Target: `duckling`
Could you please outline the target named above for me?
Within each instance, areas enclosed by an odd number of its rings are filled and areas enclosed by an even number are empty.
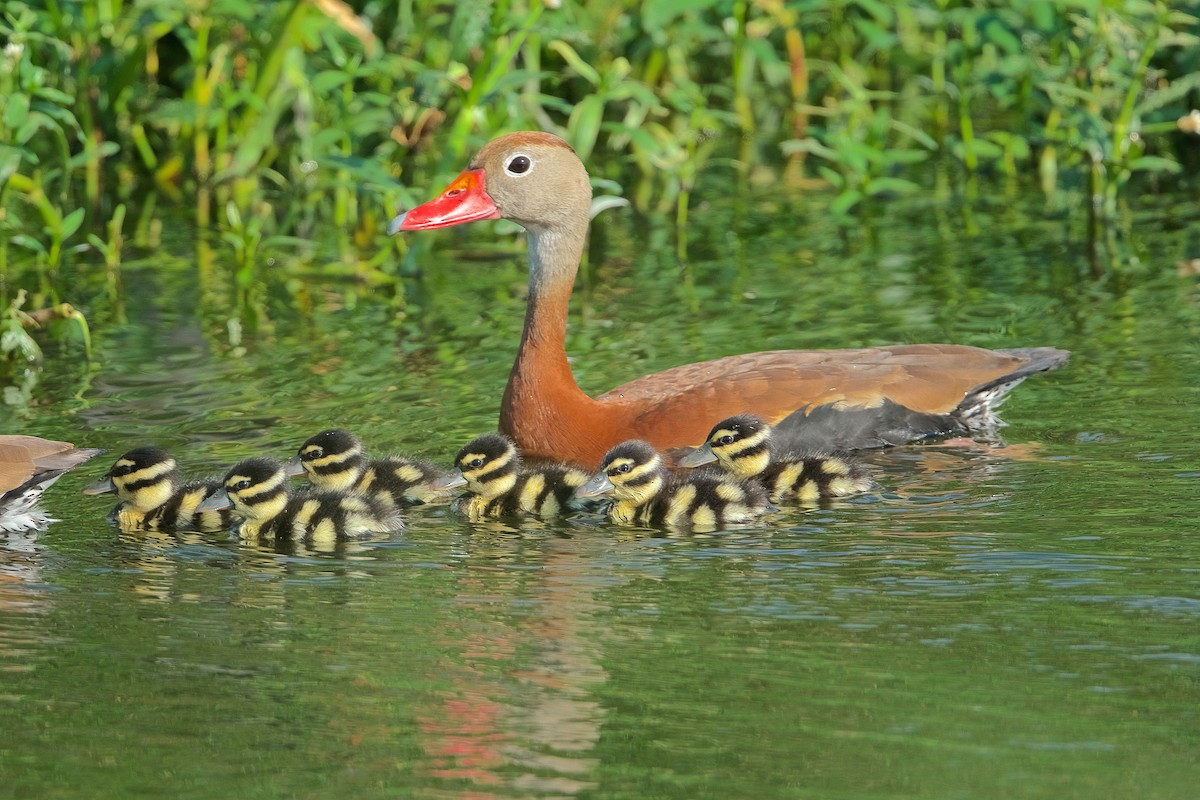
[[[233,529],[241,538],[272,537],[281,540],[304,539],[315,542],[339,541],[377,533],[385,533],[403,529],[404,525],[398,513],[367,495],[321,490],[312,490],[292,495],[289,490],[289,477],[283,464],[275,459],[258,457],[245,460],[229,470],[222,483],[222,488],[199,506],[204,511],[231,508],[242,519]]]
[[[103,451],[102,449],[78,448],[67,442],[54,441],[26,435],[0,435],[0,532],[15,532],[42,528],[55,521],[37,506],[45,490],[67,472]]]
[[[166,450],[151,446],[133,449],[118,458],[106,475],[82,489],[84,494],[116,493],[120,501],[109,516],[123,531],[168,531],[179,529],[214,531],[227,529],[233,521],[229,512],[202,510],[197,507],[220,489],[220,481],[215,479],[194,480],[183,482],[180,477],[176,461]]]
[[[523,465],[521,456],[514,443],[509,437],[497,433],[479,436],[461,449],[455,457],[453,472],[434,485],[447,490],[465,486],[469,491],[458,504],[458,509],[473,523],[485,517],[518,516],[525,515],[552,516],[561,512],[574,495],[576,489],[587,481],[589,473],[563,463],[548,463],[532,467]]]
[[[704,444],[681,457],[677,463],[682,467],[694,467],[716,461],[725,472],[738,479],[758,481],[765,486],[773,503],[793,502],[813,503],[820,499],[847,496],[871,490],[876,484],[860,463],[842,455],[790,452],[777,453],[771,425],[754,415],[742,414],[725,419],[714,426]]]
[[[707,470],[697,473],[670,473],[661,456],[648,442],[629,440],[610,449],[603,458],[600,470],[575,492],[578,497],[593,497],[611,495],[614,501],[607,512],[611,520],[624,525],[643,525],[678,530],[711,531],[732,523],[748,522],[774,509],[769,502],[766,490],[756,482],[738,480],[730,476]]]
[[[431,483],[444,476],[444,470],[429,462],[398,456],[367,460],[359,439],[346,429],[329,429],[311,437],[300,447],[297,456],[285,463],[289,475],[306,474],[309,481],[320,489],[366,493],[393,508],[449,500],[449,490],[435,490]]]

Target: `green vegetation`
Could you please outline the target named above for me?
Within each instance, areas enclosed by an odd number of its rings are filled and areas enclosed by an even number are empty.
[[[670,0],[590,2],[370,2],[366,0],[8,0],[0,23],[0,308],[26,289],[31,307],[51,307],[64,300],[58,274],[68,258],[101,272],[114,309],[119,309],[124,246],[152,247],[164,219],[190,218],[201,232],[198,270],[225,269],[230,301],[251,326],[262,317],[255,291],[271,253],[284,248],[310,269],[317,237],[338,253],[338,276],[380,285],[395,282],[410,243],[381,234],[391,209],[420,201],[454,174],[470,151],[501,131],[535,127],[560,132],[589,160],[593,173],[641,208],[674,213],[683,242],[691,190],[703,170],[732,169],[740,181],[764,164],[780,179],[828,192],[830,212],[851,220],[894,195],[927,189],[971,199],[985,185],[991,192],[1038,186],[1053,210],[1087,219],[1092,234],[1116,217],[1136,174],[1195,181],[1200,139],[1181,130],[1200,99],[1200,5],[1136,0],[1028,0],[891,4],[870,0]]]

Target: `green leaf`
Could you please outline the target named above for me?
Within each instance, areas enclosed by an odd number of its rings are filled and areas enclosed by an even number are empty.
[[[22,158],[22,151],[16,148],[0,145],[0,190],[4,187],[10,177],[18,171]]]
[[[857,190],[851,189],[842,192],[830,205],[829,209],[833,214],[841,216],[848,214],[852,208],[862,200],[862,194]]]
[[[585,97],[581,102],[577,104],[572,112],[567,126],[571,142],[581,159],[586,160],[592,152],[599,132],[604,110],[604,104],[602,98],[598,95],[592,94]]]
[[[716,0],[650,0],[642,5],[641,21],[648,31],[657,32],[661,31],[677,17],[690,13],[704,10],[717,5]]]
[[[985,22],[982,31],[985,38],[999,47],[1007,53],[1011,54],[1021,52],[1022,46],[1018,37],[998,18],[992,17]]]
[[[339,87],[344,85],[352,80],[352,76],[343,72],[332,70],[327,70],[317,74],[311,81],[311,86],[314,93],[320,95],[324,95]]]
[[[594,86],[599,86],[601,77],[597,70],[586,62],[571,45],[561,40],[557,39],[550,42],[547,47],[560,55],[574,71]]]
[[[867,194],[873,197],[884,193],[901,194],[908,194],[919,190],[921,186],[911,181],[900,178],[884,176],[872,179],[867,183]]]
[[[11,237],[10,242],[14,244],[42,255],[47,255],[47,250],[43,244],[38,240],[24,234],[19,234]]]
[[[33,113],[28,117],[23,125],[14,133],[14,140],[20,144],[24,144],[30,141],[39,130],[55,131],[57,129],[50,118],[43,114],[39,113]]]
[[[23,125],[27,119],[30,107],[30,99],[27,95],[19,94],[13,94],[8,97],[5,104],[3,120],[4,126],[10,129],[15,129]]]
[[[1177,173],[1181,171],[1181,164],[1166,158],[1155,156],[1144,156],[1131,160],[1128,165],[1128,168],[1133,171],[1166,172],[1173,173]]]
[[[49,101],[59,106],[70,107],[74,105],[74,97],[66,93],[56,89],[48,87],[39,87],[34,90],[33,94],[38,97]]]
[[[835,188],[841,189],[845,187],[846,183],[844,176],[830,168],[820,165],[817,169],[818,173],[832,186]]]
[[[69,238],[78,230],[82,223],[85,215],[84,209],[79,208],[64,217],[59,227],[59,233],[61,240],[65,240]]]

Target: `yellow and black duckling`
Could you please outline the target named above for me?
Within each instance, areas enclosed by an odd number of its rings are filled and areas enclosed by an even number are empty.
[[[289,475],[304,474],[316,488],[340,491],[355,491],[369,495],[393,508],[443,501],[450,499],[449,490],[435,490],[433,482],[446,476],[444,470],[429,462],[400,456],[372,459],[366,458],[360,440],[346,429],[329,429],[310,437],[300,448],[297,455],[286,464]]]
[[[712,531],[733,523],[749,522],[773,509],[762,485],[752,481],[742,481],[714,471],[672,473],[666,467],[661,455],[647,442],[632,439],[610,449],[603,458],[600,469],[576,493],[578,497],[612,496],[613,500],[608,512],[610,519],[619,524],[669,528],[673,530]]]
[[[64,474],[104,450],[91,448],[77,448],[69,443],[25,435],[0,435],[0,533],[14,532],[42,528],[54,521],[38,505],[44,491]]]
[[[274,459],[257,457],[245,460],[232,468],[224,478],[221,489],[201,505],[202,510],[232,509],[242,519],[233,529],[242,538],[272,537],[278,540],[302,540],[320,543],[352,539],[364,536],[401,530],[404,526],[399,513],[367,495],[314,489],[291,495],[289,477],[283,463]]]
[[[198,509],[200,504],[220,490],[221,484],[217,479],[182,481],[174,458],[165,450],[155,447],[141,447],[130,451],[118,458],[106,475],[82,489],[84,494],[116,493],[120,501],[109,517],[124,531],[168,531],[178,529],[213,531],[228,529],[233,517],[226,511]]]
[[[716,461],[723,470],[737,479],[758,481],[766,487],[771,501],[777,503],[795,502],[812,503],[825,498],[843,497],[871,490],[876,485],[862,464],[846,456],[828,454],[776,452],[771,425],[754,415],[742,414],[725,419],[714,426],[705,443],[678,460],[680,467],[695,467]]]
[[[532,466],[525,466],[513,440],[497,433],[479,436],[461,449],[455,458],[453,471],[436,485],[447,490],[467,486],[468,492],[456,506],[469,520],[476,521],[488,517],[520,516],[525,515],[552,516],[561,512],[572,499],[577,488],[583,485],[589,477],[587,472],[563,463],[549,463]]]

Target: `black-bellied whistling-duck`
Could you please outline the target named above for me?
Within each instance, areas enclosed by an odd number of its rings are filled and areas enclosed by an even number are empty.
[[[225,530],[233,519],[228,513],[218,511],[204,512],[197,510],[200,503],[218,491],[221,485],[218,479],[182,481],[176,461],[167,451],[157,447],[140,447],[123,454],[105,475],[82,490],[85,495],[115,493],[120,501],[109,517],[123,531],[169,531],[179,529],[210,531]]]
[[[712,421],[749,411],[776,425],[777,435],[799,445],[841,450],[900,444],[929,437],[963,434],[997,425],[994,409],[1006,392],[1027,375],[1057,368],[1069,355],[1055,348],[1025,348],[995,351],[947,344],[904,345],[848,350],[758,352],[678,367],[635,380],[592,399],[576,385],[564,348],[568,303],[588,231],[591,191],[584,165],[563,139],[539,131],[505,135],[487,144],[439,197],[392,219],[388,232],[435,229],[480,220],[506,218],[523,226],[529,234],[530,288],[523,336],[501,405],[499,426],[527,455],[559,458],[591,466],[614,444],[630,438],[645,439],[659,449],[693,446],[702,441]]]
[[[0,435],[0,532],[14,532],[42,528],[54,521],[37,506],[45,490],[67,472],[104,450],[91,448],[77,448],[69,443],[25,435]]]
[[[486,434],[476,438],[462,448],[455,457],[454,470],[443,480],[434,485],[447,490],[466,486],[468,493],[456,506],[470,521],[478,521],[484,518],[527,515],[550,516],[560,513],[572,498],[576,489],[587,481],[590,474],[562,463],[544,463],[534,467],[525,467],[518,449],[509,437],[499,434]]]
[[[755,480],[765,485],[772,503],[794,502],[811,503],[824,498],[844,497],[870,490],[876,485],[863,465],[851,457],[829,453],[819,454],[808,452],[777,452],[771,426],[754,415],[742,414],[722,421],[714,426],[704,444],[679,458],[679,467],[692,468],[716,461],[725,472],[741,480]]]
[[[289,490],[289,478],[283,463],[270,458],[254,457],[235,465],[225,476],[219,491],[199,505],[202,512],[230,509],[241,518],[233,530],[242,539],[273,538],[277,541],[300,540],[320,544],[401,530],[404,526],[399,513],[367,495],[314,489],[292,495]]]
[[[368,460],[358,437],[344,429],[330,429],[314,435],[304,442],[296,456],[285,464],[289,475],[305,474],[316,488],[340,491],[355,491],[369,495],[393,508],[449,500],[450,492],[434,490],[431,482],[444,476],[444,471],[430,462],[397,455]]]
[[[614,499],[607,515],[615,522],[625,525],[640,525],[686,531],[712,531],[730,524],[749,522],[772,509],[765,489],[759,482],[738,480],[732,476],[708,470],[669,472],[661,455],[649,444],[640,440],[630,440],[617,445],[604,455],[599,469],[575,494],[581,498],[610,496]]]

